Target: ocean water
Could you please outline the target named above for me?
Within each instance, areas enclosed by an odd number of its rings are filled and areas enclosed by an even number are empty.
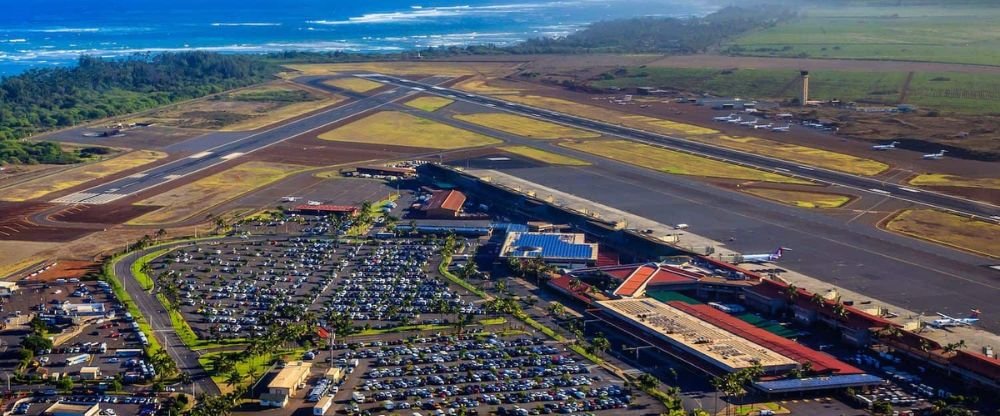
[[[285,50],[389,52],[417,48],[488,43],[506,45],[528,38],[562,36],[579,29],[589,22],[642,15],[673,16],[705,15],[716,8],[709,0],[288,0],[255,0],[0,0],[0,76],[19,73],[30,68],[72,65],[81,54],[110,57],[140,53],[199,49],[235,53],[261,53]]]

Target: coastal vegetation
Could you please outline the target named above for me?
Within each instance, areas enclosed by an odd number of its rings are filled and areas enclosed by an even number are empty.
[[[205,52],[185,52],[150,55],[136,55],[127,59],[111,60],[82,55],[75,67],[36,69],[0,80],[0,163],[49,163],[62,164],[79,162],[79,155],[63,151],[59,146],[52,143],[17,141],[28,136],[49,130],[67,127],[89,121],[136,112],[183,100],[199,97],[261,82],[269,78],[275,71],[274,65],[257,57],[242,55],[227,55]]]

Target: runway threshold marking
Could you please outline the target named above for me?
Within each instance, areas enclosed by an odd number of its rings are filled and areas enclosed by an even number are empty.
[[[899,189],[908,192],[914,193],[918,193],[922,192],[920,190],[906,187],[899,187]]]
[[[205,151],[189,156],[189,159],[198,159],[206,157],[212,154],[214,152],[209,151]]]
[[[230,160],[238,157],[244,155],[244,153],[240,152],[234,152],[221,157],[221,159],[226,160]]]
[[[871,192],[872,192],[885,195],[890,195],[891,193],[887,191],[879,189],[873,188],[872,188],[867,189]]]

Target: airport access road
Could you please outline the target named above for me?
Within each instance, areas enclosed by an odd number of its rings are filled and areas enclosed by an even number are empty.
[[[51,202],[60,203],[105,204],[193,174],[239,157],[268,147],[299,135],[318,130],[353,116],[374,110],[400,99],[413,94],[412,90],[404,88],[397,88],[357,100],[267,129],[242,133],[238,135],[231,132],[211,133],[184,143],[193,154],[182,159],[175,160],[129,176],[58,198]],[[219,134],[225,139],[221,144],[214,138]],[[199,143],[206,144],[202,147],[197,147]]]
[[[357,74],[365,78],[409,88],[413,90],[478,104],[498,110],[516,113],[543,120],[594,131],[599,133],[648,143],[729,162],[819,182],[851,188],[868,194],[896,199],[957,213],[965,216],[976,217],[990,221],[1000,222],[1000,207],[987,203],[921,189],[916,189],[872,178],[858,176],[815,167],[811,167],[783,160],[692,141],[677,137],[662,135],[609,123],[566,114],[448,88],[381,74]]]

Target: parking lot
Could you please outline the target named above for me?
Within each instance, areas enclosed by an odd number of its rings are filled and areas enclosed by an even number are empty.
[[[67,404],[80,404],[85,405],[98,404],[100,409],[99,416],[144,416],[156,414],[159,399],[155,397],[121,396],[105,395],[101,396],[97,395],[79,396],[43,396],[25,400],[14,406],[13,415],[41,415],[56,402]]]
[[[369,243],[339,243],[328,238],[313,236],[241,241],[185,247],[174,251],[152,263],[153,274],[162,276],[160,290],[166,297],[175,299],[183,315],[201,339],[240,338],[263,335],[267,326],[299,321],[308,313],[315,314],[321,323],[339,316],[347,316],[358,329],[375,330],[413,324],[442,324],[460,314],[484,315],[483,309],[475,304],[476,297],[451,289],[444,280],[436,276],[437,245],[420,239],[395,239]],[[309,229],[323,227],[314,221],[298,226]]]

